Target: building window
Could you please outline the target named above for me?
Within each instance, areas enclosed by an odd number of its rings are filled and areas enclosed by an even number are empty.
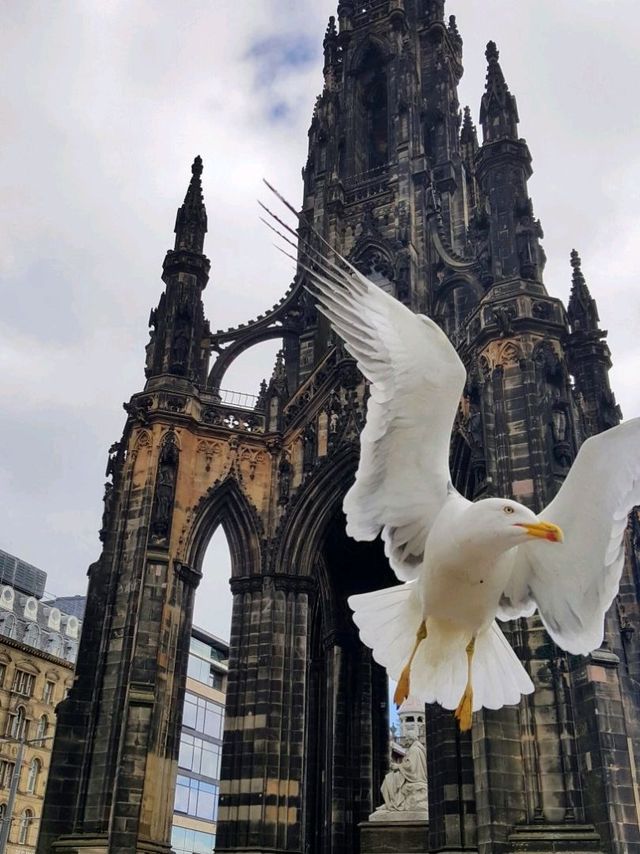
[[[209,686],[218,690],[222,690],[224,683],[224,675],[213,665],[208,661],[204,660],[198,656],[190,654],[188,664],[188,676]]]
[[[32,696],[35,679],[33,675],[25,671],[19,670],[15,671],[11,690],[16,693],[29,697]]]
[[[47,680],[45,684],[43,695],[43,703],[51,704],[53,700],[53,695],[55,686],[54,682]]]
[[[44,740],[48,730],[48,719],[46,715],[44,715],[39,719],[36,734],[36,739]]]
[[[6,727],[5,734],[8,737],[13,739],[20,740],[26,737],[26,713],[24,707],[19,706],[13,714],[9,714]]]
[[[218,780],[220,767],[221,745],[203,740],[187,733],[182,733],[180,742],[179,761],[179,767],[193,772],[198,775]]]
[[[15,763],[4,760],[0,760],[0,789],[9,788],[15,767]]]
[[[175,854],[212,854],[215,846],[215,835],[186,828],[173,826],[172,830],[171,845]]]
[[[198,696],[190,692],[186,692],[183,713],[183,726],[187,727],[214,738],[221,740],[224,714],[221,706]]]
[[[34,623],[30,623],[24,631],[23,642],[27,645],[37,648],[39,647],[40,635],[40,628]]]
[[[0,663],[0,687],[3,687],[6,673],[6,666],[4,663]]]
[[[19,826],[18,843],[20,845],[27,845],[28,843],[29,832],[33,821],[34,813],[29,809],[25,809],[22,813]]]
[[[197,818],[212,821],[216,821],[218,794],[218,786],[210,783],[179,775],[177,779],[175,802],[175,810]]]
[[[34,794],[37,785],[38,779],[41,769],[41,764],[38,758],[34,758],[30,764],[28,773],[26,790],[27,794]]]

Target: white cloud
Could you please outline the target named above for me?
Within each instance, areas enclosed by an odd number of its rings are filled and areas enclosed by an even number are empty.
[[[142,387],[148,314],[162,293],[161,266],[195,153],[205,158],[204,184],[210,227],[206,250],[212,261],[212,277],[204,298],[213,329],[243,322],[276,303],[291,281],[291,270],[259,222],[256,202],[262,176],[268,175],[295,201],[301,194],[300,170],[305,161],[308,125],[321,83],[321,43],[328,15],[335,12],[336,0],[172,1],[116,0],[56,4],[56,15],[43,16],[38,0],[24,0],[3,6],[1,105],[5,140],[0,153],[0,263],[3,456],[0,462],[0,499],[7,510],[0,522],[0,544],[47,570],[54,593],[83,590],[86,565],[97,556],[105,451],[123,427],[122,401]],[[582,253],[584,273],[597,300],[613,354],[615,390],[627,415],[639,413],[637,327],[640,309],[635,270],[640,218],[638,211],[638,115],[629,107],[639,69],[635,42],[640,13],[633,0],[514,3],[510,0],[486,0],[481,4],[449,0],[465,41],[465,68],[460,97],[477,117],[485,73],[484,48],[488,38],[497,41],[505,74],[519,105],[522,135],[529,141],[536,171],[531,186],[535,209],[545,228],[549,290],[567,299],[570,282],[569,252],[574,246]],[[263,354],[228,375],[251,392],[265,372]],[[280,119],[269,114],[282,102],[287,115]],[[301,44],[314,61],[297,61]]]

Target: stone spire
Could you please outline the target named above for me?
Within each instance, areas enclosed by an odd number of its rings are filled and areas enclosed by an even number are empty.
[[[147,348],[146,377],[158,382],[160,377],[181,377],[195,384],[205,384],[208,366],[208,351],[205,345],[209,332],[201,297],[209,278],[210,262],[203,253],[204,239],[207,229],[207,218],[202,194],[201,177],[203,166],[199,155],[192,164],[192,175],[183,205],[178,210],[175,228],[175,248],[167,252],[163,265],[163,280],[166,286],[157,308],[152,310],[150,318],[150,340]]]
[[[499,53],[495,42],[491,41],[487,44],[486,55],[488,66],[485,93],[482,98],[481,105],[480,119],[483,129],[484,144],[503,138],[518,139],[518,124],[519,120],[516,99],[510,92],[499,62]]]
[[[465,106],[460,138],[460,141],[462,149],[468,148],[472,150],[474,156],[479,147],[478,142],[477,130],[472,120],[470,108]]]
[[[567,314],[573,332],[592,332],[598,329],[599,318],[596,303],[590,292],[581,269],[581,259],[575,248],[571,253],[571,265],[573,269],[572,285]]]
[[[203,168],[202,158],[198,155],[191,166],[192,176],[182,207],[178,209],[175,228],[176,239],[175,244],[175,251],[186,251],[201,254],[204,246],[204,239],[207,232],[207,215],[203,199],[201,179]]]
[[[330,16],[323,43],[324,55],[324,69],[325,79],[335,70],[339,63],[339,41],[335,16]]]

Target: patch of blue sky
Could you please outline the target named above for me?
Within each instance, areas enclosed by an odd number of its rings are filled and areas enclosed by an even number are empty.
[[[249,48],[246,54],[247,59],[255,63],[259,85],[268,86],[278,77],[291,71],[298,70],[313,63],[317,57],[318,46],[316,40],[304,34],[278,34],[254,42]]]
[[[289,116],[291,112],[291,107],[285,101],[277,101],[268,108],[268,117],[271,122],[275,123],[286,120]]]

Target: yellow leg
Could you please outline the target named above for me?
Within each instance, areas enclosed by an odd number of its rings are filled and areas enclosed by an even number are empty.
[[[394,702],[397,708],[409,697],[410,689],[410,668],[417,651],[420,644],[427,636],[427,631],[425,622],[423,620],[416,634],[416,641],[412,652],[408,662],[404,668],[398,681],[394,695]]]
[[[467,682],[463,695],[455,712],[455,717],[459,724],[460,731],[465,732],[470,730],[472,726],[473,692],[472,683],[472,662],[475,646],[475,637],[473,637],[466,648],[468,673]]]

